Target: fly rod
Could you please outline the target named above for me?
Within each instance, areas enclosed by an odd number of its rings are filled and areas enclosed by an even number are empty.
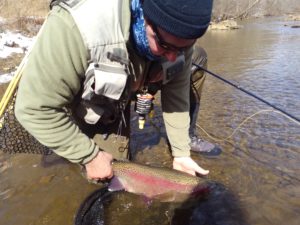
[[[280,108],[265,100],[258,96],[247,90],[246,90],[238,85],[235,84],[230,81],[227,80],[223,78],[219,75],[216,74],[197,64],[193,63],[193,65],[202,70],[213,76],[218,79],[219,79],[228,84],[240,90],[248,95],[249,95],[260,101],[277,110],[289,117],[298,122],[300,122],[300,119],[293,115]]]

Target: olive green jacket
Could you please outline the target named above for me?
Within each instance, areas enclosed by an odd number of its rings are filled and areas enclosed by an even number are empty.
[[[72,104],[78,97],[85,77],[85,73],[88,67],[90,56],[72,16],[65,10],[57,6],[53,8],[46,21],[43,29],[30,54],[19,85],[15,109],[16,116],[20,123],[40,142],[44,145],[54,150],[54,152],[72,162],[85,164],[91,160],[97,155],[99,148],[92,139],[82,133],[76,124],[74,124],[64,109]],[[183,71],[172,80],[162,87],[161,94],[161,99],[164,122],[174,157],[185,156],[189,156],[190,152],[188,131],[189,127],[189,102],[190,72],[192,48],[185,55],[186,59],[186,63]],[[131,49],[130,54],[131,63],[134,69],[136,79],[141,80],[141,76],[145,76],[149,67],[150,62],[139,56]],[[123,20],[124,27],[129,27],[130,21],[130,11],[128,6],[128,11],[122,12],[124,15],[128,15],[127,20]]]

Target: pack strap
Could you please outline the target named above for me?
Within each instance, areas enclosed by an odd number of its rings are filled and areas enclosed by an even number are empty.
[[[50,10],[55,6],[61,3],[62,2],[64,2],[64,0],[51,0],[49,6]]]

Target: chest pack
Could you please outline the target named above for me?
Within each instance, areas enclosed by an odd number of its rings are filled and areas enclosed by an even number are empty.
[[[124,110],[129,98],[130,86],[129,59],[126,44],[129,38],[129,26],[130,22],[124,24],[124,20],[130,21],[129,13],[129,0],[111,0],[107,1],[91,0],[52,0],[50,4],[50,8],[58,6],[68,11],[74,20],[78,28],[85,46],[89,53],[90,59],[88,67],[85,73],[85,78],[83,84],[83,90],[79,104],[76,108],[75,113],[89,124],[96,124],[101,118],[103,122],[107,123],[111,122],[120,117]]]

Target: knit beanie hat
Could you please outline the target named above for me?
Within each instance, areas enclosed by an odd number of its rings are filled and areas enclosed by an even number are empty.
[[[208,27],[210,22],[212,10],[213,0],[144,0],[143,5],[144,16],[149,20],[155,25],[161,28],[167,32],[177,37],[187,39],[195,39],[200,37],[204,34]]]

